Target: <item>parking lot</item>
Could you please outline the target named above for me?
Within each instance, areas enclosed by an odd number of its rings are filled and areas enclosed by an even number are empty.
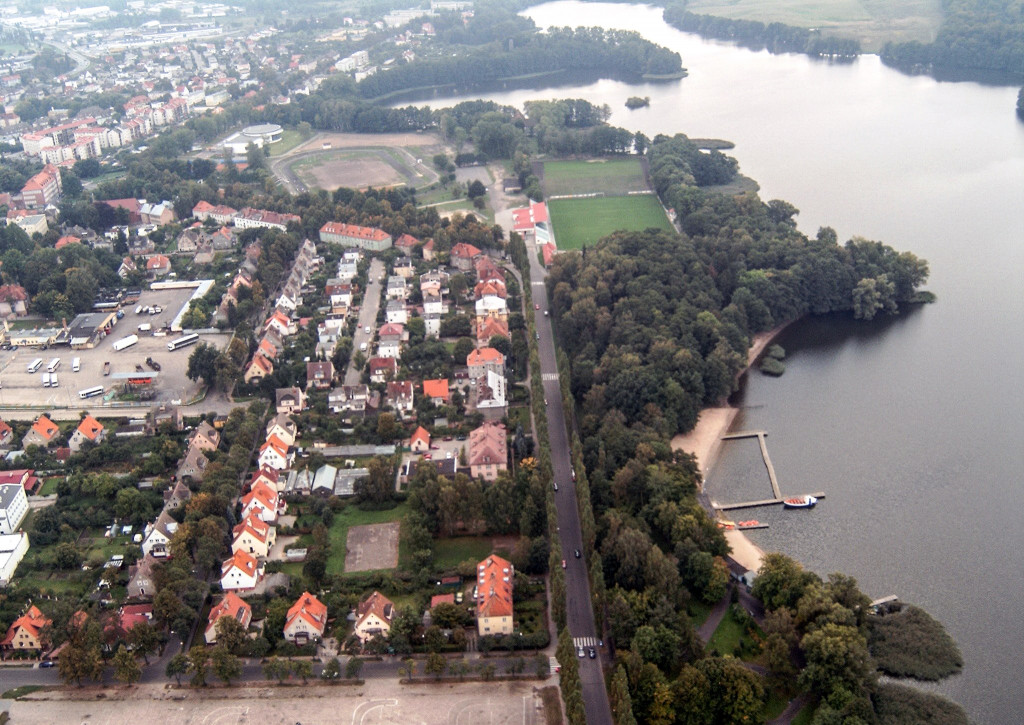
[[[154,401],[188,400],[198,392],[198,385],[186,377],[187,361],[193,347],[186,347],[172,352],[167,349],[167,343],[181,335],[176,333],[154,336],[153,332],[169,324],[192,295],[193,289],[144,291],[136,304],[124,309],[124,317],[118,321],[111,332],[92,349],[73,349],[67,346],[56,346],[45,350],[28,347],[0,351],[0,406],[18,406],[25,405],[81,409],[87,406],[77,393],[81,390],[99,385],[105,387],[104,396],[91,399],[88,407],[97,407],[115,385],[123,384],[116,374],[136,372],[138,366],[148,373],[154,372],[145,362],[150,357],[162,367],[154,377]],[[52,358],[60,358],[56,387],[43,387],[43,376]],[[229,339],[229,334],[201,335],[200,341],[223,348]],[[115,343],[133,334],[138,336],[138,343],[120,351],[114,349]],[[163,308],[159,314],[134,313],[138,306]],[[28,373],[29,363],[38,358],[44,362],[35,373]],[[72,360],[77,357],[81,360],[79,372],[72,371]],[[104,366],[109,361],[110,375],[104,376]],[[138,326],[149,324],[152,329],[140,331]]]

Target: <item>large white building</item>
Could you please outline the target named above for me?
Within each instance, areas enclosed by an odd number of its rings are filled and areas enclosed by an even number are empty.
[[[11,580],[16,569],[29,547],[28,535],[24,532],[19,532],[15,534],[0,535],[0,586],[6,586]]]
[[[21,483],[0,485],[0,535],[13,534],[18,528],[27,514],[28,510],[27,496],[24,488]]]

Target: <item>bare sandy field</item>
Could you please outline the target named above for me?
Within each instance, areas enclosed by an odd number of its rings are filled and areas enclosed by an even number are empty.
[[[332,153],[327,151],[324,158],[314,165],[292,167],[296,174],[310,186],[330,191],[343,187],[353,188],[382,187],[405,183],[405,177],[390,165],[378,157],[370,156],[350,156],[342,154],[327,155]]]
[[[395,568],[398,563],[400,522],[352,526],[348,532],[346,546],[345,572],[353,572]]]

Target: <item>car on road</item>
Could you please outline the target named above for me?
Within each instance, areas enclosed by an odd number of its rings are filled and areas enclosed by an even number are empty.
[[[426,460],[432,460],[432,454],[428,452],[428,453],[423,454],[423,459]]]
[[[575,558],[579,559],[580,557],[581,559],[581,552],[579,549],[575,549],[574,554]]]
[[[537,332],[535,333],[536,337],[536,340],[540,341],[540,337],[539,332]]]
[[[561,565],[563,569],[566,569],[567,566],[565,558],[561,560]]]
[[[545,317],[546,316],[549,316],[549,312],[546,308],[543,313]]]
[[[581,658],[585,657],[585,652],[583,647],[582,646],[578,646],[577,651],[577,656]]]
[[[595,659],[596,657],[596,651],[594,647],[590,647],[588,653],[590,659]]]
[[[364,333],[369,334],[370,334],[371,330],[371,327],[369,326],[365,326],[364,329]]]
[[[559,489],[557,482],[553,482],[553,488],[556,493]]]
[[[535,310],[540,310],[540,307],[538,303],[535,303]]]
[[[41,668],[52,668],[56,665],[55,664],[52,660],[45,660],[39,664],[40,669]]]

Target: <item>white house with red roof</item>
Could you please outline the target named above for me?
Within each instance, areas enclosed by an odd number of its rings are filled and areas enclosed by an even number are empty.
[[[410,450],[415,453],[423,453],[428,451],[430,447],[431,436],[427,430],[419,425],[410,438]]]
[[[263,568],[258,562],[256,558],[244,551],[238,550],[233,553],[232,557],[222,563],[220,582],[221,588],[225,591],[245,591],[254,589],[262,577],[263,573]]]
[[[470,271],[473,267],[473,262],[478,258],[482,256],[481,250],[473,245],[461,242],[454,245],[450,253],[450,259],[453,266],[462,271]]]
[[[354,628],[354,633],[364,645],[377,634],[385,636],[389,633],[391,623],[395,613],[394,603],[378,591],[374,591],[368,598],[359,604],[356,610],[356,622]]]
[[[253,513],[250,513],[244,520],[232,529],[232,540],[231,549],[233,553],[240,550],[259,558],[266,558],[276,541],[276,529]]]
[[[217,623],[221,618],[226,617],[234,619],[240,623],[245,630],[249,627],[252,617],[251,607],[233,592],[228,591],[221,601],[211,609],[208,620],[208,624],[205,630],[205,640],[207,644],[215,644],[217,639]]]
[[[322,638],[327,624],[327,607],[314,596],[308,592],[304,592],[288,611],[283,629],[284,638],[291,643],[301,643]]]
[[[269,524],[276,521],[279,511],[280,502],[277,490],[260,481],[253,486],[248,493],[243,496],[241,500],[243,506],[241,516],[245,518],[253,514]]]
[[[162,254],[157,254],[148,258],[146,262],[147,274],[153,277],[166,276],[171,270],[171,263],[168,257]]]
[[[270,468],[278,470],[282,470],[287,469],[290,465],[293,457],[289,452],[289,446],[276,435],[270,435],[260,449],[258,461],[261,468]]]
[[[496,555],[492,555],[477,565],[477,576],[476,585],[477,591],[476,610],[479,635],[504,635],[513,633],[513,612],[514,568],[510,562]]]
[[[371,251],[384,251],[392,246],[392,236],[380,229],[331,221],[324,224],[321,228],[319,234],[320,241],[357,247]]]
[[[470,379],[477,379],[488,372],[493,372],[501,375],[505,375],[505,357],[499,350],[489,347],[483,347],[472,351],[467,355],[466,366],[467,364]]]
[[[78,453],[86,443],[98,444],[102,442],[105,436],[105,429],[103,425],[91,415],[86,415],[80,423],[69,439],[68,446],[74,453]]]

